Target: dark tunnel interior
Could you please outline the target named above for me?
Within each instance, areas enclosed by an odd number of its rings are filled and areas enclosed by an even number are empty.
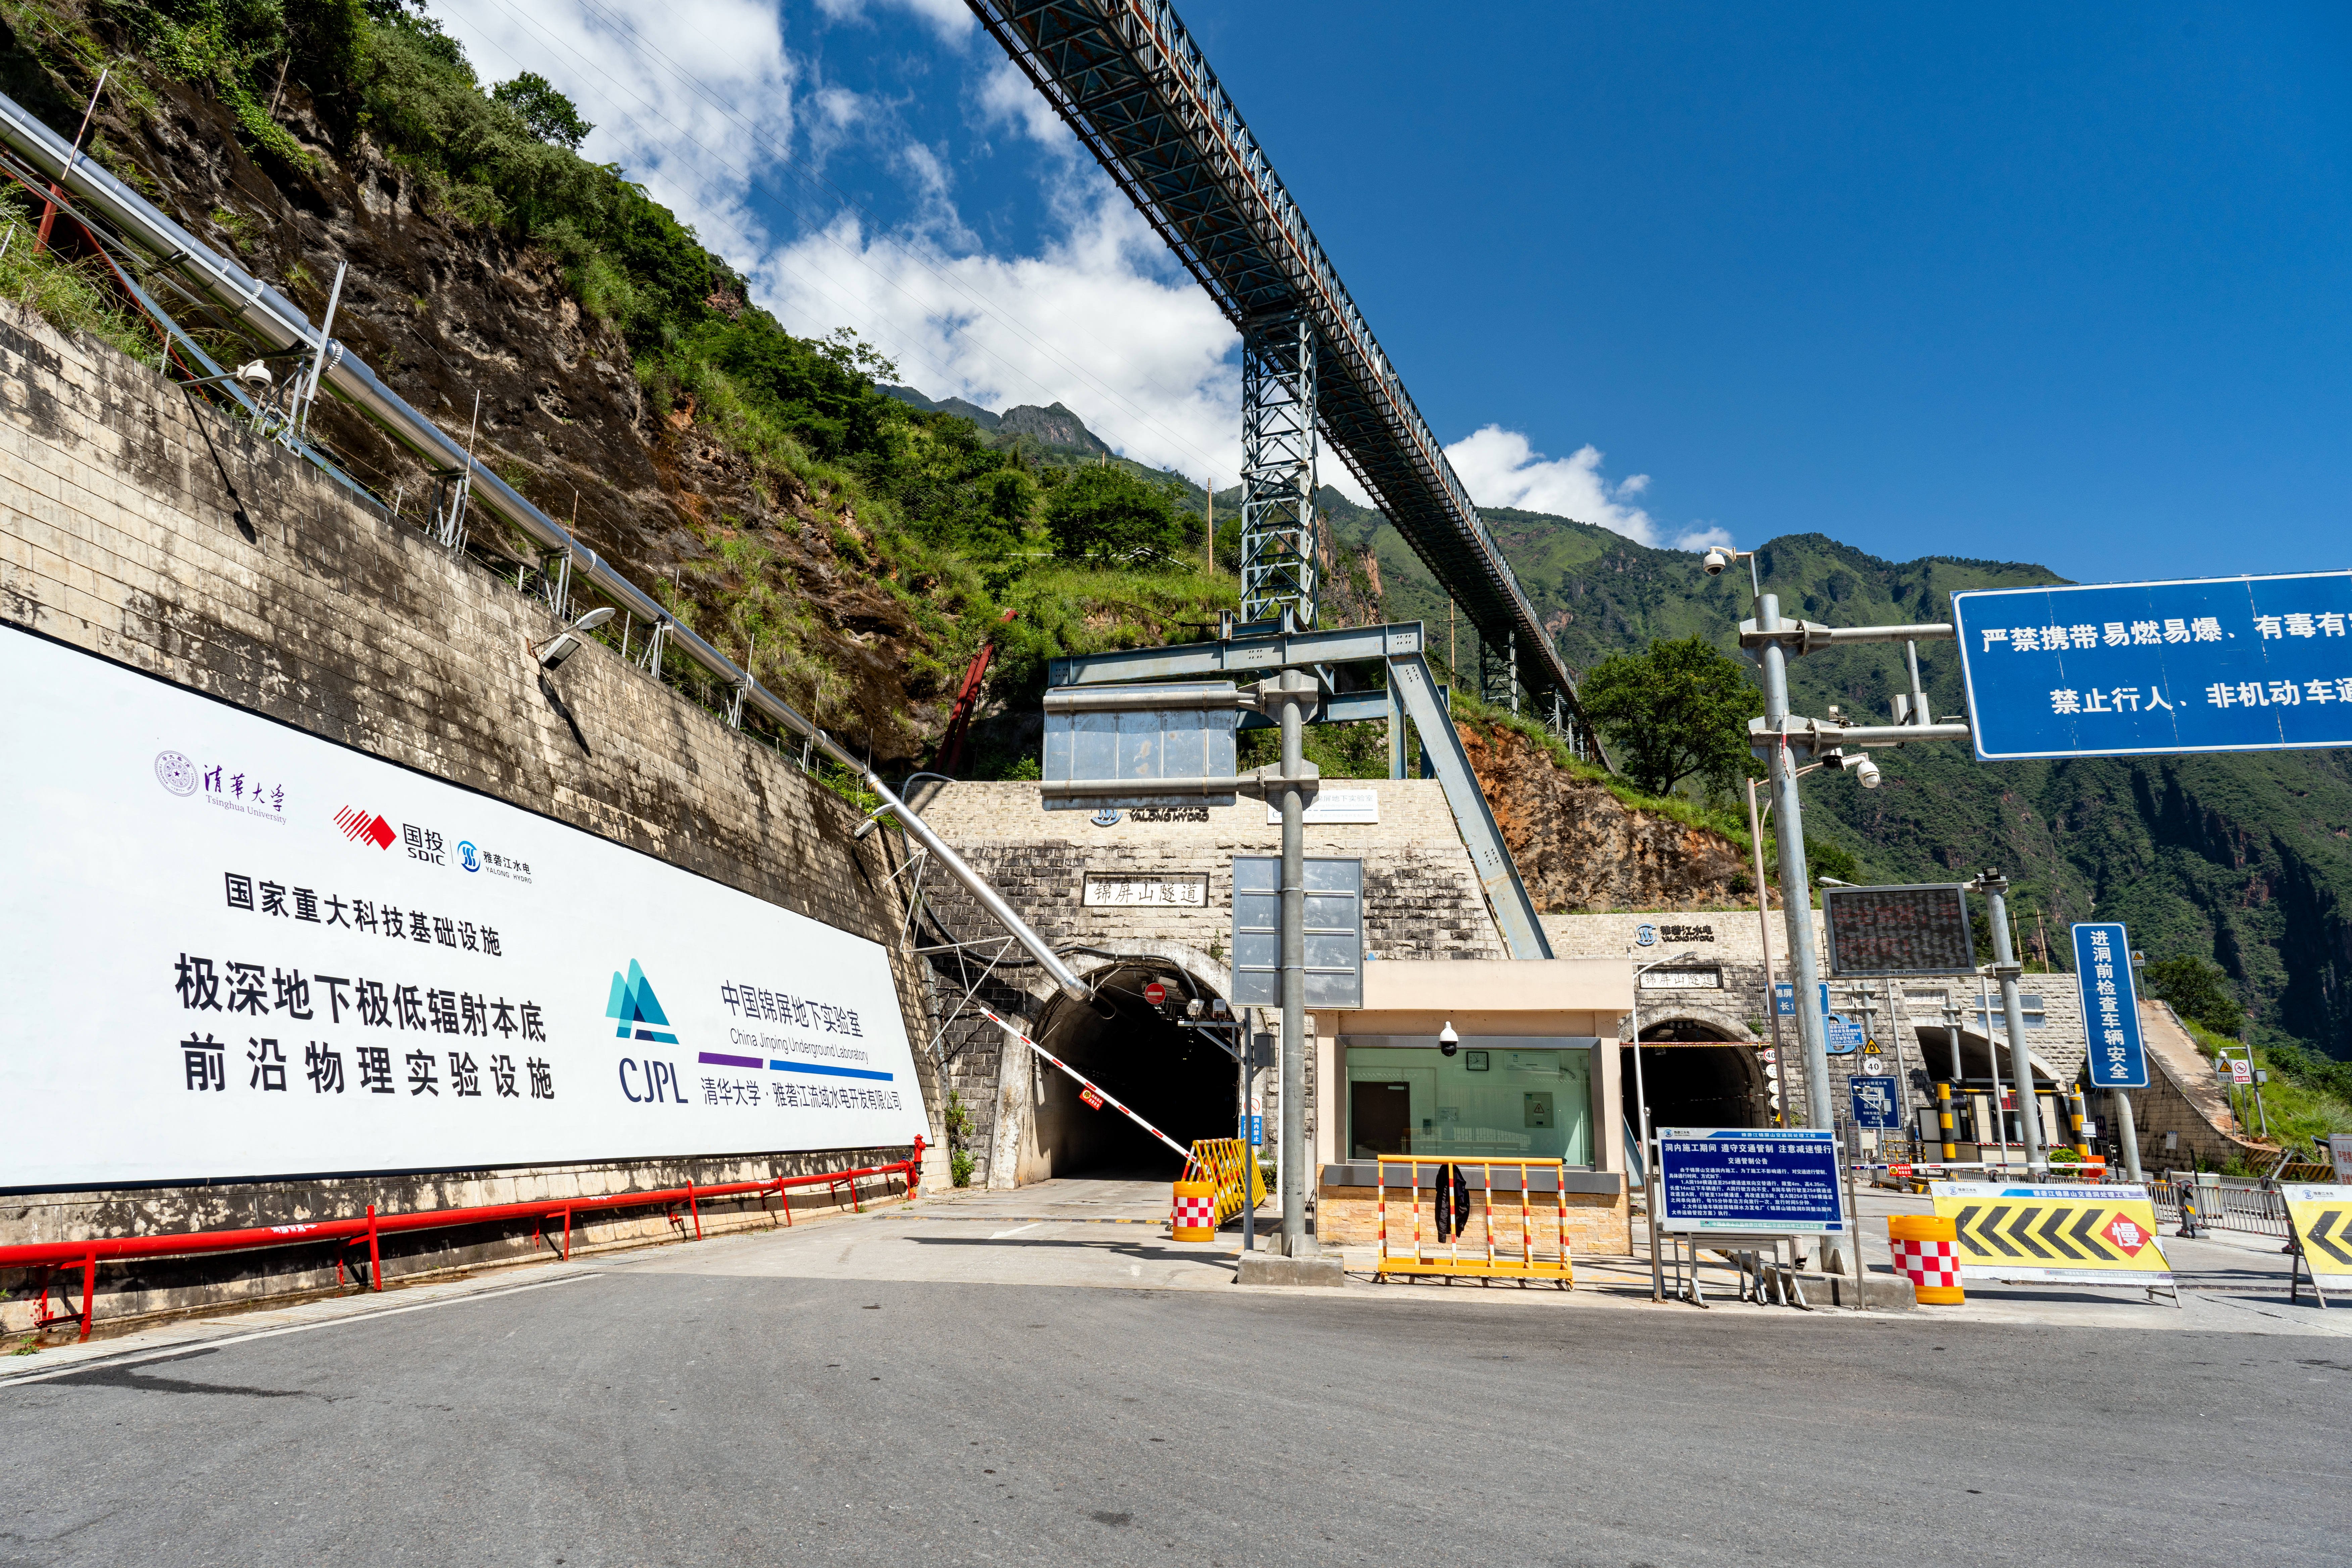
[[[1212,995],[1201,984],[1170,968],[1126,967],[1099,978],[1097,994],[1115,1013],[1108,1019],[1083,1005],[1063,1002],[1055,1010],[1045,1042],[1048,1048],[1187,1148],[1196,1140],[1234,1137],[1237,1131],[1238,1069],[1233,1058],[1210,1039],[1151,1007],[1143,995],[1145,984],[1158,979],[1173,1000]],[[1090,1110],[1069,1077],[1046,1065],[1045,1094],[1035,1120],[1037,1144],[1054,1177],[1171,1180],[1181,1173],[1184,1160],[1109,1105]]]

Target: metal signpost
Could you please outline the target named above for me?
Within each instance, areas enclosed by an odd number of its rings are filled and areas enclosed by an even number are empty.
[[[1986,760],[2352,747],[2352,571],[2291,575],[1958,592],[1952,598],[1977,756]]]

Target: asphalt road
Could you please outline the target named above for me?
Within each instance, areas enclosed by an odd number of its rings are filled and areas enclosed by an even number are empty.
[[[1561,1311],[1409,1287],[1287,1294],[773,1278],[698,1272],[673,1255],[657,1268],[618,1259],[602,1273],[0,1388],[0,1439],[15,1470],[0,1516],[0,1560],[11,1563],[1718,1563],[2218,1564],[2341,1562],[2352,1351],[2323,1338],[1951,1323],[1924,1317],[1701,1313],[1684,1306]]]

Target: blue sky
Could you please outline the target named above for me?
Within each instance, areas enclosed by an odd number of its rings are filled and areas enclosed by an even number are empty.
[[[2339,6],[1922,7],[1256,5],[1188,0],[1181,8],[1480,502],[1563,511],[1662,544],[1817,530],[1893,560],[1930,553],[2041,562],[2080,581],[2344,567],[2352,416],[2352,13]],[[898,358],[908,382],[991,405],[1062,400],[1129,454],[1230,485],[1238,447],[1234,336],[955,0],[677,0],[656,14],[606,0],[436,0],[487,81],[538,68],[599,122],[586,151],[629,167],[740,268],[795,331],[852,325]]]

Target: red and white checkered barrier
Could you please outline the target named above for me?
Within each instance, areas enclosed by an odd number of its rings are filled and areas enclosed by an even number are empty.
[[[1960,1265],[1956,1240],[1913,1240],[1895,1238],[1890,1242],[1895,1270],[1907,1277],[1916,1288],[1958,1289],[1961,1286]]]
[[[1171,1226],[1174,1230],[1214,1233],[1217,1226],[1215,1191],[1212,1189],[1198,1194],[1179,1191],[1174,1194]]]

